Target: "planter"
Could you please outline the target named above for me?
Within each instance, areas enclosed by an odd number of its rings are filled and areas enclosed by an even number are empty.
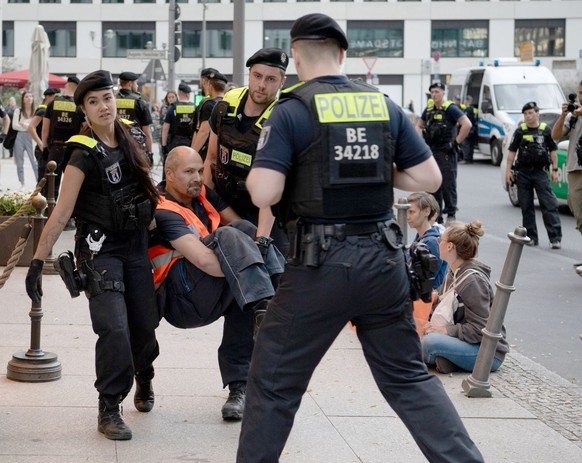
[[[6,266],[7,263],[20,238],[24,227],[29,222],[29,217],[19,217],[16,221],[7,228],[0,231],[0,266]],[[34,247],[33,241],[34,241],[32,232],[30,234],[22,255],[16,265],[27,267],[32,259]],[[11,217],[0,216],[0,225]]]

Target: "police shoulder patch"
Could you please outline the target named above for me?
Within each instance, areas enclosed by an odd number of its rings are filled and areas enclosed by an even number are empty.
[[[261,150],[266,144],[268,140],[270,134],[271,126],[265,126],[267,127],[263,127],[257,144],[257,151]]]

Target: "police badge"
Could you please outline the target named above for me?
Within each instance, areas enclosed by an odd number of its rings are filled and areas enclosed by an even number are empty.
[[[122,177],[121,169],[119,163],[120,162],[117,162],[110,166],[105,169],[106,173],[108,179],[111,184],[116,184],[120,182]]]

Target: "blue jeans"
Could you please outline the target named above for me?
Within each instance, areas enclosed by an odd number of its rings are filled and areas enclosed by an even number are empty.
[[[474,368],[480,346],[480,344],[474,344],[466,342],[454,337],[438,333],[431,333],[424,336],[421,342],[424,362],[428,365],[434,365],[437,357],[443,357],[450,361],[462,369],[470,372]],[[496,371],[504,361],[494,357],[491,369],[492,372]]]

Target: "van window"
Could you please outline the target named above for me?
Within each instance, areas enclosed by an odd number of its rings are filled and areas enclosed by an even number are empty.
[[[476,107],[479,107],[480,91],[483,79],[484,74],[484,70],[478,70],[471,73],[468,80],[467,84],[466,95],[471,95],[473,98],[473,102]]]
[[[494,85],[497,107],[499,110],[520,112],[523,105],[529,101],[535,101],[540,109],[553,108],[557,108],[561,107],[562,101],[562,96],[558,84],[503,84],[503,85]]]
[[[481,113],[489,113],[493,114],[493,105],[491,97],[491,92],[489,87],[484,85],[483,90],[483,97],[480,108]]]

